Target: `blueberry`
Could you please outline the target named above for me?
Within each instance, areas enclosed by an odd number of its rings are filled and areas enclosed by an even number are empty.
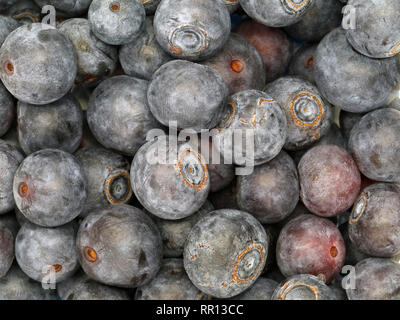
[[[81,106],[76,98],[70,94],[67,95],[55,102],[45,105],[37,106],[22,102],[19,102],[17,106],[18,132],[18,137],[20,145],[24,152],[28,155],[39,150],[49,148],[59,149],[72,153],[78,148],[82,138],[82,127],[83,123]]]
[[[145,79],[150,80],[155,71],[164,64],[172,59],[160,46],[155,38],[153,23],[153,17],[146,17],[145,29],[136,40],[120,47],[119,58],[123,69],[126,74],[132,76]]]
[[[125,157],[107,149],[93,147],[90,147],[79,150],[75,155],[80,164],[88,180],[88,194],[85,206],[84,212],[87,212],[96,207],[103,206],[106,204],[121,204],[126,203],[130,200],[132,193],[129,171],[130,164]]]
[[[224,47],[214,56],[204,61],[203,64],[210,67],[219,73],[227,84],[229,89],[229,94],[231,95],[243,90],[252,89],[262,90],[265,84],[266,73],[263,64],[262,58],[254,46],[244,38],[239,35],[232,33]]]
[[[87,19],[79,18],[74,18],[65,21],[59,25],[59,31],[65,35],[72,43],[77,54],[78,68],[78,73],[75,82],[76,84],[81,85],[93,86],[114,72],[116,68],[118,60],[118,52],[116,48],[105,43],[95,37],[91,31],[89,22]]]
[[[375,58],[385,58],[397,55],[400,51],[400,23],[398,17],[398,13],[400,9],[400,2],[396,0],[381,0],[377,1],[371,0],[349,0],[348,5],[352,6],[357,13],[357,22],[356,27],[346,30],[346,36],[349,42],[353,47],[357,51],[364,55]]]
[[[1,170],[0,197],[0,215],[8,212],[14,209],[15,203],[13,193],[13,181],[14,175],[17,170],[19,165],[22,161],[24,157],[20,151],[14,146],[0,139],[0,166]]]
[[[18,228],[18,223],[15,218],[11,213],[6,215],[1,215],[0,218],[0,279],[6,275],[8,271],[11,267],[14,260],[14,246],[15,238]]]
[[[216,54],[224,45],[228,41],[231,25],[229,12],[222,1],[206,0],[162,0],[156,11],[154,21],[154,29],[157,40],[163,49],[174,57],[195,61],[206,59]]]
[[[164,259],[161,268],[156,277],[148,283],[136,289],[135,300],[202,300],[205,298],[203,293],[198,290],[192,283],[188,277],[183,266],[183,259]]]
[[[163,65],[154,73],[148,89],[147,95],[150,109],[156,119],[164,125],[169,126],[171,121],[176,121],[178,128],[192,129],[198,131],[202,129],[211,129],[217,124],[222,114],[223,106],[228,95],[228,88],[221,75],[209,67],[187,61],[179,60],[173,60]]]
[[[19,0],[0,0],[0,6],[1,10],[6,9],[16,3]]]
[[[147,81],[127,76],[121,75],[104,80],[94,91],[90,97],[87,113],[87,120],[90,128],[93,134],[96,138],[104,147],[116,150],[127,155],[133,156],[141,145],[145,142],[145,138],[148,130],[160,127],[149,110],[146,94],[148,87]]]
[[[336,300],[336,296],[332,289],[325,284],[323,280],[318,277],[308,274],[299,274],[290,277],[283,282],[277,287],[272,296],[272,300]]]
[[[237,185],[237,202],[240,209],[252,214],[262,223],[275,223],[281,221],[291,213],[295,208],[299,199],[299,184],[297,170],[295,163],[286,152],[282,151],[279,155],[272,160],[262,165],[255,167],[253,173],[249,175],[238,176]]]
[[[310,214],[303,214],[289,221],[281,231],[277,243],[276,251],[277,253],[277,263],[282,274],[286,276],[292,276],[298,274],[312,274],[316,276],[320,275],[328,284],[340,271],[343,266],[345,257],[345,246],[344,241],[340,232],[333,222],[325,218],[318,217]]]
[[[398,216],[398,208],[400,205],[400,189],[396,185],[387,183],[378,183],[365,188],[360,194],[353,207],[349,222],[349,237],[356,248],[365,253],[372,256],[385,257],[391,257],[400,252],[400,235],[398,231],[400,224],[400,219]]]
[[[289,75],[296,76],[315,84],[314,71],[313,73],[314,67],[314,57],[317,46],[316,44],[309,44],[303,46],[295,52],[290,62],[288,71]]]
[[[327,217],[335,216],[350,208],[354,202],[360,190],[361,182],[361,177],[355,162],[351,156],[344,149],[334,145],[320,145],[309,149],[299,162],[298,168],[300,183],[300,196],[302,201],[309,210],[313,213],[320,216]]]
[[[88,19],[94,35],[104,42],[111,45],[119,45],[126,44],[135,40],[139,36],[143,29],[146,15],[143,5],[140,0],[93,0],[90,5],[88,13]]]
[[[196,287],[206,294],[219,298],[228,298],[238,295],[250,287],[258,278],[265,265],[268,248],[268,238],[261,224],[251,215],[242,211],[227,209],[211,212],[196,223],[190,232],[185,245],[183,256],[185,269],[190,279]]]
[[[210,192],[216,192],[223,189],[229,185],[233,181],[235,177],[235,172],[233,164],[226,163],[222,156],[218,151],[213,142],[213,137],[203,137],[200,141],[201,145],[200,146],[201,153],[207,160],[207,168],[209,173],[210,181]]]
[[[71,155],[63,151],[54,149],[43,149],[32,154],[25,158],[15,173],[14,180],[13,191],[16,204],[18,208],[29,221],[42,226],[51,227],[61,226],[71,221],[80,214],[83,209],[87,195],[87,182],[85,174],[78,161]]]
[[[277,101],[273,99],[270,95],[261,91],[253,90],[245,90],[237,93],[231,96],[225,106],[225,114],[220,122],[217,126],[218,133],[212,138],[218,151],[224,156],[226,151],[231,151],[233,156],[233,162],[237,165],[243,165],[254,159],[255,164],[261,164],[271,160],[280,152],[285,142],[287,123],[285,115]],[[234,147],[236,143],[234,136],[239,129],[244,139],[248,133],[244,130],[248,130],[254,134],[254,152],[249,152],[254,154],[248,154],[249,147],[238,148]]]
[[[272,295],[274,291],[278,285],[278,282],[274,281],[274,280],[262,277],[259,277],[251,287],[242,293],[230,299],[237,300],[271,300]]]
[[[318,87],[323,96],[331,103],[346,111],[359,113],[369,111],[382,106],[389,100],[393,98],[393,95],[397,90],[400,75],[395,58],[383,59],[373,59],[362,55],[355,51],[348,42],[343,29],[337,28],[326,35],[318,45],[315,55],[314,64],[314,76]]]
[[[139,209],[128,205],[116,205],[114,206],[106,206],[93,211],[81,222],[77,237],[77,250],[80,263],[85,273],[94,280],[107,285],[130,288],[140,286],[150,281],[157,273],[161,265],[162,255],[162,244],[159,232],[153,221]]]
[[[22,226],[17,235],[15,243],[15,255],[19,266],[29,277],[40,282],[47,280],[45,278],[50,272],[54,272],[56,282],[60,282],[71,276],[78,269],[78,260],[75,248],[75,243],[76,229],[73,223],[55,228],[46,228],[35,225],[31,223],[27,223]]]
[[[131,168],[131,178],[132,188],[137,198],[146,210],[163,219],[175,220],[185,218],[196,212],[205,202],[209,192],[210,184],[208,171],[204,159],[191,144],[184,142],[179,142],[176,148],[160,137],[158,140],[149,142],[143,145],[136,154],[133,160]],[[164,159],[163,151],[165,151],[167,159]]]
[[[4,135],[10,128],[12,126],[14,118],[15,118],[15,109],[13,97],[11,95],[0,81],[0,137]]]
[[[20,23],[24,24],[28,24],[40,22],[41,14],[41,8],[39,8],[33,0],[18,0],[15,4],[10,7],[6,12],[6,14],[16,20]]]
[[[331,105],[325,101],[316,87],[307,81],[297,77],[287,76],[278,79],[267,85],[264,91],[276,100],[284,111],[286,115],[287,123],[287,135],[284,148],[288,150],[298,150],[309,146],[318,140],[327,133],[332,122],[333,114]]]
[[[400,164],[398,161],[398,154],[400,151],[400,144],[397,138],[400,133],[400,111],[389,108],[384,108],[369,113],[363,117],[351,130],[349,142],[349,147],[360,170],[364,175],[373,180],[388,182],[396,182],[400,180]]]
[[[350,265],[354,266],[355,265],[359,262],[367,258],[370,258],[370,256],[360,251],[356,246],[350,239],[349,236],[349,232],[348,223],[346,223],[339,227],[342,234],[343,238],[345,242],[346,250],[345,265]]]
[[[237,26],[233,31],[246,39],[255,47],[262,57],[266,73],[266,82],[270,82],[282,76],[289,64],[291,57],[292,43],[284,32],[280,29],[266,26],[250,19],[246,19]]]
[[[129,296],[125,290],[119,288],[107,286],[95,281],[91,280],[85,273],[81,272],[77,272],[73,276],[69,278],[57,285],[57,292],[59,297],[63,300],[129,300]]]
[[[7,37],[12,31],[16,29],[20,26],[18,22],[14,19],[10,17],[6,16],[0,15],[0,48],[1,46]]]
[[[158,6],[161,1],[162,0],[141,0],[141,1],[143,5],[147,15],[153,15],[156,10]]]
[[[161,236],[163,243],[163,247],[164,257],[169,258],[176,258],[181,257],[184,249],[184,245],[188,235],[193,226],[204,216],[208,213],[214,210],[213,205],[207,200],[202,207],[198,211],[191,215],[185,218],[177,220],[171,220],[161,219],[156,216],[152,217],[160,231]]]
[[[50,5],[54,6],[57,11],[57,13],[61,13],[63,15],[72,16],[76,16],[84,14],[88,9],[90,4],[91,4],[92,0],[34,0],[38,6],[42,8],[42,7],[46,5]]]
[[[302,18],[312,7],[314,0],[295,0],[297,1],[289,0],[239,0],[241,6],[248,16],[262,24],[273,27],[281,27],[291,25],[301,20]]]
[[[346,290],[349,300],[399,300],[400,298],[399,286],[400,280],[400,266],[389,259],[377,258],[368,258],[356,264],[354,273],[356,277],[355,284],[355,288]]]
[[[71,42],[55,28],[47,24],[37,23],[22,26],[15,30],[7,37],[0,50],[0,67],[2,71],[0,77],[7,89],[19,100],[33,104],[47,104],[56,101],[66,94],[71,88],[75,79],[77,70],[77,59]]]
[[[339,26],[342,20],[342,9],[343,5],[337,0],[314,0],[314,1],[311,7],[304,15],[299,22],[296,23],[285,28],[285,31],[292,37],[298,40],[304,41],[317,42],[321,40],[327,33]]]
[[[39,282],[33,280],[28,277],[19,267],[15,262],[7,274],[7,275],[0,279],[0,300],[56,300],[53,290],[44,290]]]

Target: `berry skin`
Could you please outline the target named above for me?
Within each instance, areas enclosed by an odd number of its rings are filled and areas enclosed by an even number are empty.
[[[308,274],[298,274],[290,277],[283,282],[277,287],[272,296],[272,300],[337,300],[334,291],[329,287],[318,277]]]
[[[244,38],[237,34],[232,33],[224,47],[216,55],[209,59],[208,59],[201,63],[210,67],[219,73],[227,84],[229,89],[229,94],[231,95],[240,91],[251,89],[262,90],[265,84],[265,79],[266,75],[263,64],[262,58],[254,46]]]
[[[44,281],[49,272],[53,271],[57,282],[61,282],[71,276],[79,267],[77,255],[75,248],[76,229],[74,223],[55,228],[46,228],[40,227],[31,223],[27,223],[22,226],[17,235],[15,243],[15,255],[19,266],[29,277],[39,282]]]
[[[65,35],[70,40],[73,45],[77,55],[78,67],[78,73],[74,83],[83,86],[87,86],[91,87],[96,85],[102,80],[114,73],[117,66],[118,58],[118,49],[103,42],[94,36],[90,29],[90,25],[88,19],[78,18],[74,18],[65,21],[59,25],[59,31]]]
[[[306,12],[300,21],[285,28],[285,30],[291,37],[301,41],[318,42],[329,32],[341,24],[342,18],[342,5],[336,0],[314,0],[314,2],[310,9]]]
[[[344,263],[345,255],[345,245],[341,233],[333,223],[327,219],[308,214],[304,214],[297,217],[288,222],[281,231],[277,243],[276,253],[277,257],[277,263],[282,274],[286,276],[292,276],[298,274],[312,274],[316,276],[320,275],[325,279],[326,283],[330,283],[333,278],[340,272]]]
[[[15,262],[12,267],[4,277],[0,278],[0,300],[56,300],[56,296],[52,290],[44,290],[40,282],[34,281],[25,274],[19,267]]]
[[[253,173],[249,175],[238,176],[237,181],[237,202],[240,209],[252,214],[262,223],[275,223],[282,220],[292,213],[296,206],[299,199],[299,184],[297,170],[294,162],[286,152],[282,151],[279,155],[272,160],[264,164],[255,167]]]
[[[153,219],[160,231],[161,236],[163,243],[163,247],[164,257],[169,258],[176,258],[181,257],[184,249],[184,245],[186,241],[188,235],[193,226],[204,216],[208,213],[214,210],[213,205],[207,200],[202,207],[196,212],[188,217],[182,219],[176,220],[171,220],[161,219],[156,216],[152,215]]]
[[[95,281],[108,285],[126,288],[131,288],[143,285],[155,277],[161,265],[162,253],[162,244],[160,234],[154,222],[144,213],[140,209],[127,205],[105,206],[93,211],[81,222],[77,237],[77,250],[80,264],[87,275]]]
[[[215,55],[225,44],[228,40],[231,26],[229,11],[221,1],[207,0],[162,0],[156,11],[154,19],[154,28],[156,37],[158,42],[165,51],[174,57],[194,61],[200,61]]]
[[[143,29],[146,15],[144,7],[140,0],[93,0],[90,5],[88,13],[88,18],[91,29],[95,36],[105,43],[112,45],[119,45],[126,44],[135,40],[139,36]]]
[[[7,15],[18,21],[21,24],[28,24],[35,23],[39,22],[42,16],[41,12],[41,8],[35,2],[31,0],[18,0],[18,2],[11,6],[5,13]]]
[[[77,272],[75,275],[69,278],[57,285],[57,292],[59,297],[63,300],[129,300],[129,294],[124,290],[119,288],[107,286],[95,281],[90,279],[85,273],[81,272]]]
[[[361,182],[361,177],[355,162],[349,154],[343,149],[334,145],[320,145],[309,149],[301,159],[298,166],[300,185],[300,196],[302,201],[311,212],[322,217],[330,217],[338,215],[351,207],[357,197],[360,190]]]
[[[43,6],[47,5],[51,5],[55,7],[57,11],[57,14],[61,14],[63,16],[78,16],[83,14],[88,10],[89,6],[92,1],[90,0],[34,0],[38,6],[42,8]]]
[[[301,20],[302,18],[312,7],[314,0],[302,0],[294,2],[291,0],[239,0],[241,6],[248,16],[262,24],[272,27],[282,27],[291,25]]]
[[[355,284],[355,289],[346,289],[349,300],[399,300],[400,298],[399,286],[400,280],[400,268],[399,264],[394,262],[389,259],[375,258],[368,258],[356,264],[354,273],[356,277]]]
[[[15,111],[14,100],[10,93],[9,93],[1,82],[0,83],[0,137],[5,135],[4,134],[12,127],[13,121],[15,117]]]
[[[140,34],[136,40],[125,45],[121,46],[119,53],[119,59],[122,67],[125,73],[130,76],[141,78],[146,80],[150,80],[155,71],[167,62],[174,59],[164,51],[158,43],[155,37],[153,23],[153,17],[146,17],[145,30]]]
[[[268,238],[261,224],[251,215],[242,211],[225,209],[211,212],[198,221],[190,232],[185,245],[183,256],[185,269],[192,283],[204,293],[219,298],[228,298],[238,295],[250,287],[257,279],[263,270],[268,252]]]
[[[79,215],[83,209],[87,196],[87,180],[83,170],[77,160],[71,155],[63,151],[54,149],[44,149],[31,154],[23,160],[16,172],[14,177],[13,190],[15,201],[18,208],[27,219],[38,225],[46,227],[54,227],[63,225],[71,221]]]
[[[102,148],[88,147],[80,150],[75,153],[75,157],[79,161],[84,172],[88,180],[88,194],[85,206],[84,213],[88,213],[92,209],[109,204],[121,204],[126,203],[130,200],[132,193],[129,172],[130,165],[128,161],[125,157],[110,150]]]
[[[345,111],[358,113],[371,111],[386,104],[398,90],[398,86],[400,77],[400,72],[397,66],[395,58],[381,59],[372,59],[356,52],[347,41],[344,29],[336,28],[324,37],[318,46],[315,54],[314,65],[314,75],[317,86],[322,95],[332,104],[339,107]]]
[[[163,65],[154,73],[148,89],[147,96],[151,112],[159,122],[166,126],[171,126],[170,121],[176,121],[177,129],[192,129],[198,132],[202,129],[211,129],[217,124],[222,115],[223,107],[228,95],[228,89],[226,84],[221,75],[209,67],[187,61],[179,60],[173,60]]]
[[[176,220],[190,216],[202,207],[206,200],[209,192],[210,186],[209,174],[204,159],[190,143],[178,142],[177,149],[168,143],[166,136],[164,140],[160,136],[158,140],[148,142],[142,146],[136,154],[132,162],[131,171],[131,180],[132,188],[137,198],[144,208],[161,219]],[[164,160],[164,151],[166,152]]]
[[[400,164],[398,160],[398,154],[400,151],[400,143],[398,139],[400,132],[400,111],[389,108],[384,108],[369,113],[361,118],[359,122],[355,124],[350,133],[349,144],[349,148],[360,170],[367,178],[378,181],[387,182],[396,182],[400,180]]]
[[[38,106],[32,105],[22,102],[18,102],[17,107],[18,133],[18,139],[21,147],[26,155],[33,153],[42,149],[51,148],[62,150],[71,153],[77,149],[81,141],[82,137],[83,118],[81,107],[77,99],[72,94],[68,94],[56,102],[45,105]]]
[[[278,285],[278,282],[274,281],[274,280],[262,277],[259,277],[255,282],[249,289],[238,295],[230,299],[235,300],[271,300],[272,295],[274,291]]]
[[[133,156],[139,148],[145,141],[147,132],[151,129],[160,127],[149,110],[146,94],[148,87],[147,81],[131,77],[124,75],[119,76],[115,76],[104,81],[96,88],[90,97],[87,113],[87,119],[89,127],[95,137],[104,147],[113,149],[126,155]]]
[[[377,1],[369,0],[349,0],[348,5],[352,6],[357,13],[357,24],[356,28],[346,30],[346,35],[347,39],[354,49],[366,56],[374,58],[385,58],[397,55],[400,51],[400,23],[398,17],[398,13],[400,9],[400,3],[396,0],[381,0]]]
[[[308,44],[303,46],[295,52],[290,62],[288,73],[293,76],[297,76],[314,84],[315,84],[314,73],[313,74],[314,66],[314,58],[315,52],[317,48],[317,45]]]
[[[11,267],[14,260],[14,247],[15,239],[19,226],[15,216],[11,213],[12,214],[1,215],[0,218],[0,279],[5,276]]]
[[[400,189],[396,185],[387,183],[378,183],[369,186],[363,190],[354,204],[352,212],[349,221],[348,233],[350,239],[356,248],[368,255],[380,257],[392,257],[400,252],[400,218],[398,213],[400,204]]]
[[[328,132],[332,122],[333,114],[331,105],[325,101],[317,88],[307,81],[300,78],[290,76],[286,76],[278,79],[267,85],[264,91],[277,101],[286,115],[287,123],[287,135],[284,148],[288,150],[296,150],[306,148],[317,141]]]
[[[53,102],[64,96],[71,88],[75,79],[77,71],[77,58],[72,44],[63,34],[53,27],[47,24],[37,23],[22,26],[12,32],[4,42],[0,50],[0,77],[7,89],[19,100],[27,103],[41,105]]]
[[[246,19],[237,26],[233,31],[246,39],[255,47],[262,57],[266,73],[266,83],[273,81],[282,76],[287,68],[291,59],[292,43],[286,34],[280,29],[266,26],[250,19]]]
[[[17,170],[19,165],[22,161],[24,157],[17,147],[6,142],[0,139],[0,182],[0,215],[4,214],[14,209],[15,205],[15,202],[13,194],[13,181],[14,175]]]
[[[253,162],[257,165],[267,162],[274,158],[281,150],[285,142],[287,123],[285,115],[277,101],[267,94],[261,91],[253,90],[246,90],[237,93],[230,97],[224,109],[225,114],[216,128],[218,132],[213,138],[213,142],[217,150],[225,157],[225,149],[232,152],[233,163],[237,165],[244,165]],[[244,141],[249,132],[254,134],[254,151],[249,153],[250,146],[248,147],[243,142],[243,148],[235,148],[236,141],[234,135],[240,130]]]
[[[1,15],[0,16],[0,48],[1,46],[7,37],[12,31],[16,29],[20,26],[18,22],[14,19],[13,18]],[[0,6],[1,8],[1,3]]]
[[[135,300],[204,300],[205,295],[194,286],[188,277],[183,266],[183,259],[164,259],[161,268],[156,277],[146,284],[136,289]]]

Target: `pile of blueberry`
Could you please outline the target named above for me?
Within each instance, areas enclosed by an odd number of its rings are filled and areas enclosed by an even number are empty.
[[[0,0],[0,299],[124,300],[197,299],[327,300],[400,299],[400,54],[400,0]]]

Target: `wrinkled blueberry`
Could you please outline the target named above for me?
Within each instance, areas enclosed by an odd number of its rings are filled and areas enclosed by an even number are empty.
[[[204,293],[219,298],[229,298],[241,293],[252,285],[258,278],[265,264],[268,248],[268,238],[261,224],[251,215],[242,211],[227,209],[211,212],[196,223],[190,232],[184,248],[184,266],[192,283]]]
[[[77,70],[77,61],[73,46],[67,38],[55,28],[47,24],[37,23],[22,26],[12,32],[7,38],[0,49],[0,77],[6,87],[18,100],[33,104],[47,104],[56,101],[66,94],[71,88],[75,79]]]
[[[77,78],[75,79],[75,83],[79,85],[89,85],[93,86],[114,72],[116,68],[118,60],[118,53],[116,48],[105,43],[95,37],[90,29],[89,21],[87,19],[79,18],[74,18],[65,21],[59,25],[59,30],[70,40],[74,47],[77,54],[78,70]]]
[[[42,226],[51,227],[60,226],[71,221],[80,214],[83,209],[87,195],[87,180],[83,170],[77,160],[71,155],[63,151],[54,149],[43,149],[32,154],[23,160],[16,172],[14,178],[13,191],[16,204],[18,208],[29,221]]]
[[[153,221],[139,209],[128,205],[115,205],[97,209],[91,212],[81,223],[77,237],[77,250],[80,263],[85,273],[94,280],[107,285],[130,288],[140,286],[150,281],[157,273],[161,265],[162,255],[162,244],[159,232]]]
[[[222,1],[208,0],[163,0],[158,7],[154,19],[154,29],[157,40],[166,52],[177,58],[195,61],[202,60],[210,57],[217,53],[224,45],[228,41],[231,25],[229,11]]]

